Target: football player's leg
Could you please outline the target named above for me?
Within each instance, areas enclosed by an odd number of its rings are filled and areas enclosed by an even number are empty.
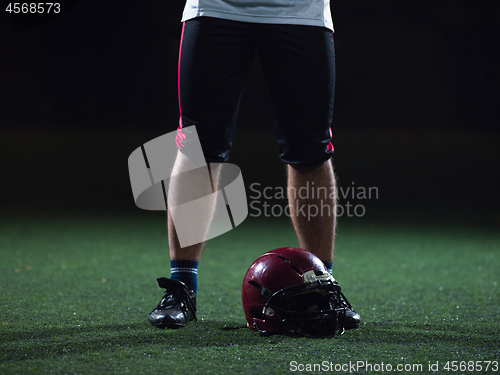
[[[332,33],[327,28],[292,25],[269,25],[267,38],[260,44],[261,63],[269,85],[271,97],[275,113],[277,137],[281,160],[287,164],[290,202],[292,219],[301,246],[318,256],[330,271],[332,266],[336,219],[336,192],[335,179],[330,159],[333,152],[330,129],[333,112],[335,77],[335,57]],[[342,326],[346,329],[357,328],[361,319],[341,293],[338,298],[342,298],[345,314],[341,319]]]
[[[205,167],[190,169],[193,160],[179,151],[173,169],[168,191],[168,236],[169,245],[171,272],[171,279],[182,282],[195,293],[197,292],[197,270],[205,240],[211,224],[215,209],[217,188],[221,165],[212,164],[211,168]]]
[[[217,186],[220,167],[211,168],[205,167],[191,169],[193,159],[178,151],[169,185],[168,192],[168,222],[171,274],[170,279],[162,277],[157,279],[159,287],[166,289],[159,304],[150,314],[149,321],[155,326],[161,328],[182,328],[189,320],[196,319],[197,268],[203,247],[203,241],[208,231],[215,206],[214,186]]]
[[[199,17],[185,22],[179,60],[179,99],[181,116],[179,130],[183,135],[179,146],[180,152],[174,167],[181,173],[191,158],[199,159],[201,155],[192,155],[200,151],[190,145],[198,144],[198,140],[190,139],[195,134],[186,128],[194,125],[202,152],[201,158],[208,164],[228,162],[235,126],[238,106],[245,80],[254,56],[254,48],[248,44],[246,35],[248,31],[243,23],[207,17]],[[207,169],[203,168],[197,173],[193,171],[185,182],[172,185],[172,178],[169,194],[169,201],[186,200],[187,191],[191,191],[198,197],[212,193],[212,189],[216,189],[219,169],[215,168],[207,175]],[[199,261],[204,243],[186,246],[181,246],[172,219],[169,213],[169,243],[171,260],[182,260]],[[213,210],[215,202],[209,202],[203,210]],[[193,226],[192,230],[206,231],[205,226]],[[193,216],[202,216],[200,212],[193,212]]]
[[[332,263],[335,229],[335,180],[330,159],[332,155],[330,128],[333,114],[335,75],[335,60],[332,32],[326,28],[296,25],[268,25],[266,37],[260,45],[259,54],[264,73],[269,84],[272,103],[275,113],[276,129],[281,160],[288,165],[288,180],[290,191],[290,204],[292,218],[298,237],[300,246],[312,252],[328,265]]]
[[[179,94],[181,117],[179,130],[181,134],[178,145],[181,151],[174,166],[175,170],[183,172],[187,169],[185,165],[192,158],[190,144],[193,144],[193,134],[197,134],[206,163],[222,163],[227,161],[231,147],[238,104],[246,77],[253,58],[253,50],[246,40],[243,24],[205,17],[200,17],[185,22],[183,30],[179,60]],[[203,196],[210,195],[216,187],[219,173],[219,168],[212,169],[208,175],[206,167],[187,173],[179,173],[170,180],[168,198],[169,203],[168,216],[169,247],[171,259],[171,279],[159,278],[158,285],[166,290],[159,304],[150,314],[150,321],[154,326],[173,328],[183,327],[186,322],[196,317],[197,266],[203,249],[203,239],[208,227],[209,219],[202,224],[196,226],[197,218],[210,216],[213,211],[215,202],[209,199],[204,199],[204,205],[188,212],[182,206],[182,216],[187,217],[191,216],[194,220],[188,225],[175,225],[177,215],[173,213],[174,208],[183,202],[191,201],[190,196]],[[189,241],[187,245],[182,245],[179,232],[181,228],[190,240],[195,233],[201,239],[197,242]],[[196,126],[196,133],[190,132],[186,127]]]
[[[337,199],[335,175],[330,160],[319,165],[306,167],[287,165],[290,215],[298,238],[299,247],[310,251],[320,258],[331,271],[334,248],[336,221],[336,203]]]
[[[289,201],[291,217],[298,239],[300,247],[310,251],[322,260],[329,272],[332,273],[332,269],[336,223],[336,214],[337,192],[335,176],[330,159],[321,165],[308,167],[287,166],[288,174]],[[359,327],[360,323],[360,315],[354,311],[344,295],[340,293],[338,297],[345,309],[345,314],[341,319],[342,327],[347,330]]]
[[[170,260],[199,261],[206,236],[208,232],[215,208],[216,200],[214,194],[217,190],[221,164],[212,164],[211,168],[205,167],[190,170],[191,158],[179,151],[174,165],[168,191],[168,224]],[[172,212],[177,207],[182,207],[182,217],[174,220]],[[178,231],[182,231],[183,247],[180,243]],[[196,200],[196,205],[185,205]],[[195,285],[189,285],[191,289],[197,290]]]

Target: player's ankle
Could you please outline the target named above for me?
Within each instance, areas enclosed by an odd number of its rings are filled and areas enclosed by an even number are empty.
[[[198,261],[186,260],[171,260],[171,279],[183,282],[185,285],[196,293],[197,291],[197,275]]]

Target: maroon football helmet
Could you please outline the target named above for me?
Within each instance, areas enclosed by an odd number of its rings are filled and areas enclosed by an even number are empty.
[[[249,328],[265,336],[294,330],[299,334],[312,337],[328,337],[343,333],[347,306],[343,300],[339,285],[329,273],[321,260],[313,254],[305,250],[289,247],[272,250],[262,255],[253,262],[245,276],[242,288],[242,302],[246,320]]]

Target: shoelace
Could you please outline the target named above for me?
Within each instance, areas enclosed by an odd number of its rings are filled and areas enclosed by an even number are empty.
[[[339,290],[338,290],[334,297],[339,307],[343,309],[341,316],[339,316],[339,321],[338,321],[341,331],[339,334],[341,335],[345,332],[344,326],[345,328],[346,315],[348,310],[353,311],[354,311],[351,305],[343,293]]]
[[[163,278],[159,278],[158,281],[160,287],[166,289],[163,297],[157,307],[158,310],[163,306],[163,302],[168,299],[167,296],[172,295],[174,299],[187,306],[187,309],[193,314],[193,318],[197,321],[196,312],[196,306],[190,294],[188,287],[184,284],[180,282],[174,282],[174,280]]]
[[[352,310],[352,306],[351,305],[345,296],[342,292],[339,292],[340,296],[341,296],[340,301],[344,303],[343,304],[347,305],[347,307],[351,310]]]

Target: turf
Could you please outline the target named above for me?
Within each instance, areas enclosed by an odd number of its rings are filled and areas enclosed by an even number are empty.
[[[439,363],[439,373],[477,373],[468,370],[452,372],[443,370],[447,361],[456,361],[457,366],[469,361],[499,361],[500,273],[500,234],[486,230],[421,224],[372,222],[358,219],[345,220],[339,225],[334,274],[364,321],[359,329],[331,339],[309,339],[292,335],[264,338],[246,328],[240,301],[240,285],[247,267],[262,252],[278,247],[296,245],[291,225],[281,220],[249,219],[234,231],[208,242],[199,270],[198,323],[190,323],[185,329],[168,331],[152,328],[147,321],[148,314],[162,294],[155,281],[156,276],[169,276],[164,215],[139,212],[133,215],[50,215],[13,216],[5,214],[0,217],[0,238],[1,332],[0,373],[11,374],[52,373],[56,374],[123,373],[150,373],[279,374],[291,372],[291,360],[301,364],[347,364],[359,361],[375,365],[383,363],[393,365],[423,365],[407,373],[429,373],[429,364]],[[366,373],[365,369],[359,368],[352,373]]]

